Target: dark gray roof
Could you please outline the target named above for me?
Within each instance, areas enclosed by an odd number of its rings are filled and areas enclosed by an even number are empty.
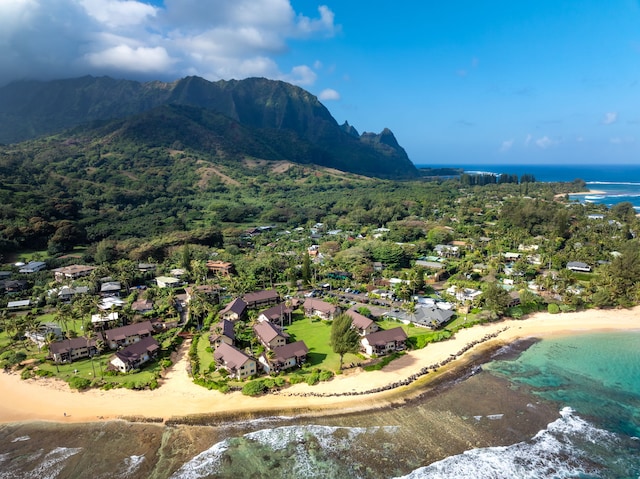
[[[68,352],[75,349],[80,349],[95,346],[96,342],[95,340],[91,340],[87,341],[87,339],[83,337],[77,337],[79,338],[66,339],[59,341],[54,342],[49,345],[49,350],[51,354],[60,354]]]
[[[228,312],[233,312],[240,316],[246,311],[247,305],[241,298],[236,298],[229,303],[224,309],[220,311],[220,315],[223,315]]]
[[[274,348],[273,351],[276,361],[280,362],[284,362],[290,358],[294,357],[298,358],[305,357],[308,353],[308,349],[304,341],[295,341],[297,342],[290,343],[280,347]]]
[[[264,301],[279,299],[279,293],[275,290],[264,290],[260,291],[248,293],[242,298],[247,304]]]
[[[283,316],[289,314],[293,312],[292,308],[288,307],[285,303],[281,303],[267,309],[263,311],[260,315],[264,315],[268,320],[279,319]]]
[[[137,335],[145,335],[153,333],[153,327],[150,321],[142,321],[144,322],[135,323],[125,326],[104,331],[104,334],[107,340],[114,340],[118,338],[124,337],[124,338]]]
[[[370,345],[383,345],[388,343],[392,341],[406,341],[407,336],[404,330],[400,326],[392,329],[386,330],[381,330],[367,335],[362,339],[366,339]]]
[[[151,354],[159,349],[159,345],[153,337],[149,336],[141,339],[140,341],[130,345],[115,353],[115,356],[122,360],[125,364],[136,364],[145,353]]]
[[[364,330],[371,326],[374,321],[352,309],[348,309],[345,313],[352,318],[352,324],[355,328],[359,329]]]
[[[233,369],[238,369],[249,360],[254,359],[235,347],[222,342],[216,349],[214,353],[214,359],[217,361],[223,361],[228,368]]]

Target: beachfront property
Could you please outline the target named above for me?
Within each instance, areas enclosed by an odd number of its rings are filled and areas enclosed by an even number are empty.
[[[234,321],[223,319],[216,324],[211,326],[210,330],[209,341],[212,347],[217,348],[221,343],[225,343],[229,345],[234,345],[235,341]]]
[[[293,308],[286,305],[286,303],[280,303],[268,309],[263,311],[258,317],[258,321],[263,322],[267,321],[276,324],[280,326],[284,326],[285,320],[288,320],[288,323],[291,324],[292,318]]]
[[[233,346],[229,345],[225,343],[221,343],[214,352],[214,359],[219,368],[225,368],[233,378],[242,379],[255,375],[257,372],[257,361],[242,351]]]
[[[66,363],[93,356],[93,355],[97,354],[96,341],[97,340],[80,337],[78,338],[72,338],[54,342],[49,345],[49,358],[58,363]]]
[[[109,348],[113,350],[124,347],[137,342],[146,337],[150,337],[153,331],[153,327],[150,321],[143,321],[145,322],[136,323],[125,326],[104,331],[103,333],[104,339]]]
[[[301,367],[306,360],[309,351],[304,341],[295,341],[297,342],[287,344],[283,346],[277,347],[270,351],[263,353],[258,359],[262,366],[264,371],[268,374],[272,373],[277,373],[281,371],[295,367]]]
[[[397,351],[404,350],[406,346],[407,335],[401,327],[398,327],[387,330],[381,330],[365,336],[361,339],[361,349],[369,356],[375,355],[379,356],[388,354]]]
[[[160,347],[156,340],[151,336],[147,336],[132,344],[114,353],[114,357],[110,361],[110,367],[124,373],[140,368],[140,366],[153,359],[159,354]]]
[[[246,303],[248,309],[255,309],[276,304],[280,302],[280,298],[279,293],[275,290],[264,290],[260,291],[248,293],[241,299]]]
[[[376,322],[352,309],[350,309],[345,312],[345,314],[352,318],[352,327],[357,331],[360,336],[365,336],[374,332],[378,331],[379,328]]]
[[[270,350],[285,345],[289,335],[273,323],[266,321],[257,323],[253,328],[257,338],[264,347]]]
[[[247,310],[247,304],[240,298],[236,298],[229,303],[219,312],[219,316],[224,319],[235,321],[239,320],[245,317]]]
[[[40,348],[44,347],[46,345],[49,335],[53,335],[53,338],[57,341],[63,340],[64,336],[60,327],[58,324],[49,322],[47,323],[41,323],[36,331],[26,331],[25,336],[33,342]]]
[[[304,302],[303,307],[305,315],[309,317],[317,317],[324,320],[333,320],[341,311],[339,307],[330,303],[310,297],[307,297]]]
[[[454,311],[439,308],[434,305],[429,306],[425,305],[417,305],[414,311],[410,312],[398,310],[388,312],[383,315],[389,317],[402,321],[405,324],[414,324],[421,327],[426,327],[434,330],[449,322],[454,315]]]

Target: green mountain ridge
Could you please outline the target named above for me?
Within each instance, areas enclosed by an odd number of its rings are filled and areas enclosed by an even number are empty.
[[[142,142],[149,147],[179,145],[214,157],[218,150],[224,158],[249,156],[270,161],[289,161],[302,164],[314,164],[363,175],[384,178],[413,178],[420,175],[390,130],[386,129],[380,134],[366,133],[359,135],[353,127],[340,126],[316,97],[303,89],[284,82],[258,78],[212,82],[196,77],[188,77],[172,83],[154,82],[142,83],[105,77],[88,77],[47,82],[24,81],[12,83],[0,89],[0,142],[12,143],[73,128],[69,136],[80,132],[95,139],[101,134],[108,136],[119,135],[121,139]]]

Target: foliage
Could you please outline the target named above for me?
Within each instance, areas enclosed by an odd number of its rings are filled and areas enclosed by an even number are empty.
[[[560,308],[558,304],[554,303],[549,303],[548,306],[548,312],[551,314],[557,314],[560,312]]]
[[[258,396],[264,393],[267,389],[264,380],[258,379],[260,380],[256,380],[250,381],[245,384],[242,389],[242,394],[249,396]]]
[[[69,378],[68,383],[71,389],[82,390],[88,389],[91,385],[91,380],[88,379],[83,377],[74,376],[74,377]]]
[[[343,360],[345,353],[354,353],[358,351],[360,343],[360,338],[356,330],[352,328],[352,318],[345,314],[339,314],[332,320],[330,342],[334,352],[340,356],[340,361],[339,370],[342,369]]]
[[[373,371],[380,370],[390,363],[392,361],[400,357],[406,353],[399,351],[397,351],[385,356],[375,363],[370,365],[366,365],[363,369],[366,371]]]

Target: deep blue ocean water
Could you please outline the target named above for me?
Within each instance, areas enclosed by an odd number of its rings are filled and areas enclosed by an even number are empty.
[[[630,202],[640,212],[640,165],[504,165],[494,165],[488,164],[482,165],[464,164],[462,165],[415,165],[419,167],[428,167],[433,168],[450,167],[461,168],[468,173],[516,174],[520,177],[524,174],[533,174],[537,181],[548,182],[570,182],[576,179],[583,179],[590,190],[603,193],[584,196],[572,196],[571,199],[610,206],[622,202]]]

